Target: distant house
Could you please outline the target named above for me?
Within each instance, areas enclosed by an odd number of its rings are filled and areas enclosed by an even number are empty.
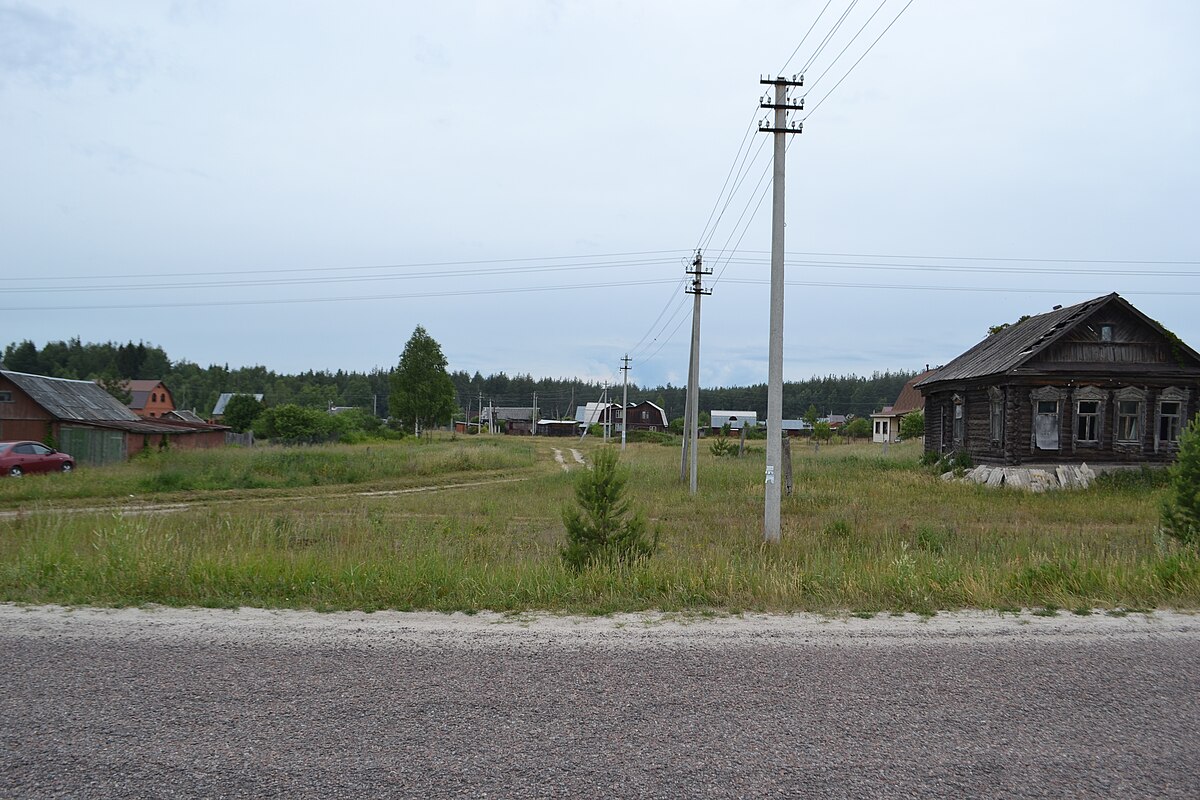
[[[205,420],[203,419],[193,411],[182,409],[177,409],[161,415],[163,419],[178,421],[189,423],[196,423],[205,424]]]
[[[1010,465],[1030,462],[1165,463],[1174,459],[1181,431],[1196,410],[1200,387],[1200,354],[1115,293],[1025,319],[993,334],[914,385],[925,397],[926,453],[965,452],[977,463]]]
[[[595,424],[608,425],[612,424],[619,418],[621,405],[614,403],[589,402],[584,405],[576,406],[575,421],[585,426],[590,426]]]
[[[542,419],[537,422],[537,435],[545,436],[566,437],[579,435],[579,424],[572,420],[566,420]]]
[[[122,384],[123,388],[129,392],[131,398],[128,407],[141,418],[160,418],[169,412],[174,411],[175,405],[171,392],[161,380],[129,380]]]
[[[758,426],[757,413],[753,411],[712,410],[710,414],[710,425],[712,434],[720,434],[727,424],[731,431],[739,431],[743,427],[753,428]]]
[[[71,380],[0,370],[0,440],[25,439],[42,441],[51,436],[63,451],[70,453],[79,463],[100,464],[121,461],[145,448],[171,447],[200,448],[224,446],[226,427],[177,421],[172,419],[143,419],[94,382]]]
[[[497,432],[514,435],[529,435],[533,432],[534,407],[500,407],[484,407],[479,419],[485,424],[489,425]]]
[[[626,430],[665,431],[667,427],[666,411],[651,401],[642,401],[638,403],[631,403],[623,411],[618,404],[611,411],[616,431],[620,431],[626,419],[629,421]]]
[[[220,394],[210,417],[214,421],[223,419],[228,402],[236,395],[243,394],[251,394],[245,392],[233,392],[231,393],[224,393]],[[255,393],[251,395],[261,404],[264,397],[263,393]]]
[[[905,384],[893,405],[884,407],[882,411],[871,414],[873,432],[872,439],[874,443],[893,443],[900,440],[900,420],[904,415],[924,409],[924,398],[915,385],[933,374],[934,370],[927,370],[915,376]]]

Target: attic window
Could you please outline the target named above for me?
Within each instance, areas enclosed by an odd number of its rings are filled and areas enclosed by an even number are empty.
[[[12,392],[10,391],[0,391],[0,403],[14,403]]]
[[[1102,325],[1100,329],[1100,338],[1102,342],[1113,342],[1113,325]]]

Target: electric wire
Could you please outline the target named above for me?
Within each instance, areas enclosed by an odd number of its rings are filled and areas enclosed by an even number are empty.
[[[900,11],[884,29],[879,35],[842,76],[830,91],[823,96],[812,108],[807,111],[802,121],[807,121],[812,115],[825,101],[831,95],[838,89],[842,83],[853,71],[865,57],[892,27],[912,4],[913,0],[909,0]]]
[[[832,0],[827,1],[817,16],[808,30],[801,39],[787,60],[777,72],[777,75],[781,75],[785,72],[787,67],[795,57],[826,11],[831,4]]]
[[[829,42],[839,29],[857,4],[859,0],[851,0],[847,8],[838,19],[819,44],[817,48],[801,68],[799,74],[805,74],[812,65],[828,45]]]
[[[805,98],[812,90],[834,67],[850,47],[857,39],[883,8],[888,0],[881,0],[879,5],[858,30],[843,47],[821,74],[807,85],[805,93]]]

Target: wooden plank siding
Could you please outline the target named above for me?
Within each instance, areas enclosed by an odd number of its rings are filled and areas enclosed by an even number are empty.
[[[1132,463],[1171,463],[1174,459],[1178,443],[1158,443],[1156,437],[1159,421],[1159,403],[1168,388],[1186,391],[1187,399],[1182,402],[1182,425],[1196,415],[1200,405],[1200,383],[1164,380],[1134,384],[1098,380],[1093,382],[1029,380],[1005,384],[996,383],[932,392],[926,398],[926,451],[938,453],[965,451],[978,464],[1065,463],[1125,464]],[[1050,386],[1061,392],[1058,415],[1058,450],[1038,449],[1034,438],[1035,390]],[[1138,422],[1137,442],[1119,442],[1119,392],[1127,387],[1144,391]],[[1093,391],[1100,404],[1096,443],[1077,440],[1079,393],[1084,390]],[[997,386],[1002,393],[1004,428],[1002,441],[992,441],[990,386]],[[965,439],[960,444],[953,440],[955,397],[963,399]]]
[[[0,375],[0,393],[9,398],[8,402],[0,402],[0,441],[25,440],[43,441],[51,431],[53,417],[12,381]]]

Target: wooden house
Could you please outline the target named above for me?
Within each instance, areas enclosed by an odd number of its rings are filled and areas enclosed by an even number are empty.
[[[1115,293],[1022,320],[991,335],[914,386],[924,394],[926,453],[966,452],[976,463],[1001,464],[1082,462],[1101,464],[1167,463],[1174,459],[1181,430],[1196,411],[1200,388],[1200,355]]]
[[[71,454],[80,464],[101,464],[120,461],[144,449],[164,447],[201,448],[224,446],[226,427],[191,423],[169,419],[143,419],[93,381],[71,380],[0,370],[0,440],[25,439],[39,441],[55,441],[60,449]]]
[[[666,413],[664,409],[649,400],[638,403],[630,403],[627,408],[621,409],[619,405],[612,410],[613,419],[616,426],[615,430],[620,431],[627,419],[628,423],[627,430],[665,431],[667,427]]]

